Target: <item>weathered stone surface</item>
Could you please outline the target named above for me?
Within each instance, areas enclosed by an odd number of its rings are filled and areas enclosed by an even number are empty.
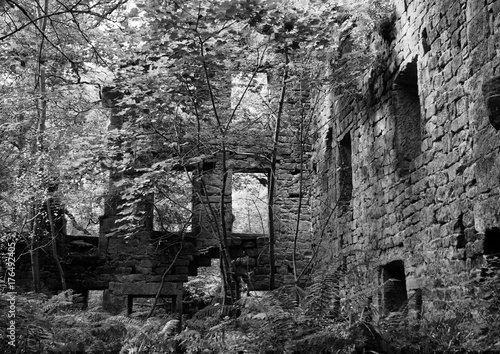
[[[500,28],[498,17],[498,2],[468,1],[423,1],[398,1],[397,37],[383,49],[385,53],[394,53],[383,58],[391,73],[373,77],[373,87],[384,86],[392,89],[364,93],[369,99],[361,100],[345,95],[324,103],[329,109],[318,120],[319,136],[331,136],[332,147],[325,146],[327,139],[318,139],[314,146],[314,165],[324,174],[315,176],[313,183],[313,229],[317,238],[327,230],[328,237],[322,244],[326,259],[334,261],[323,265],[327,269],[357,269],[363,264],[370,263],[365,279],[346,286],[363,286],[374,291],[374,300],[383,305],[384,300],[376,290],[383,286],[379,273],[384,266],[397,259],[403,260],[408,294],[421,288],[434,288],[430,274],[447,279],[447,286],[454,289],[469,276],[470,268],[479,266],[475,259],[484,252],[484,244],[478,235],[500,225],[500,140],[496,131],[500,129],[500,54],[497,38]],[[352,160],[353,190],[350,208],[340,208],[328,219],[321,208],[336,208],[341,176],[334,152],[338,149],[338,142],[346,133],[350,128],[353,150]],[[411,114],[396,106],[407,107],[412,93],[403,91],[410,80],[405,79],[405,67],[416,57],[417,71],[418,108],[422,113],[405,126],[412,127],[402,132],[402,121]],[[408,153],[407,137],[420,139],[418,154]],[[429,305],[437,291],[422,295],[422,301]],[[412,44],[421,41],[424,31],[427,48],[422,48]],[[421,137],[410,132],[421,127]],[[395,83],[399,92],[392,92]]]

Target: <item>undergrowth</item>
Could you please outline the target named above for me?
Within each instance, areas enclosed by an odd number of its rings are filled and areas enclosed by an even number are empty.
[[[31,293],[17,296],[17,340],[15,353],[184,353],[188,354],[211,353],[306,353],[310,354],[385,353],[429,354],[434,353],[491,353],[500,352],[500,278],[497,272],[468,284],[461,296],[450,299],[444,297],[424,306],[421,312],[411,314],[406,305],[397,312],[384,315],[370,301],[373,294],[368,291],[351,292],[348,299],[341,290],[339,273],[319,279],[306,289],[288,285],[270,292],[250,293],[235,304],[238,316],[234,318],[227,316],[236,309],[215,302],[197,312],[189,318],[184,316],[180,333],[180,318],[173,315],[146,319],[138,315],[133,318],[121,315],[113,316],[96,307],[83,311],[74,306],[78,296],[69,290],[51,298]],[[6,339],[8,298],[0,296],[0,335]],[[3,343],[3,348],[10,348]]]

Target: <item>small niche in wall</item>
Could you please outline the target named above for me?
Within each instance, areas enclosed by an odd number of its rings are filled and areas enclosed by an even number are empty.
[[[205,160],[202,163],[202,171],[204,172],[208,172],[214,170],[216,166],[216,162],[215,161],[211,161]]]
[[[322,171],[321,179],[321,183],[322,189],[325,194],[328,194],[329,188],[329,176],[330,168],[332,165],[332,148],[333,132],[333,128],[329,127],[325,137],[325,152]]]
[[[383,40],[389,44],[395,39],[396,33],[395,35],[396,14],[397,13],[393,12],[391,14],[381,19],[378,30]]]
[[[498,76],[485,82],[482,87],[482,90],[486,105],[488,115],[490,123],[496,130],[500,130],[500,76]]]
[[[394,113],[396,122],[395,145],[397,164],[401,176],[407,175],[410,170],[410,164],[421,152],[422,129],[420,103],[419,97],[417,67],[417,60],[415,59],[403,68],[399,74],[395,82],[392,93]]]
[[[403,260],[397,260],[384,265],[381,270],[383,285],[382,301],[384,312],[394,312],[401,311],[407,301],[406,279]]]
[[[465,248],[466,244],[465,231],[465,227],[463,221],[463,215],[461,214],[457,220],[454,226],[454,234],[456,238],[456,248],[458,249]]]
[[[325,139],[325,146],[326,150],[330,150],[332,147],[333,132],[333,128],[329,127]]]
[[[481,276],[484,278],[491,277],[500,274],[500,228],[492,228],[486,230],[485,235],[483,247],[483,251],[485,258],[485,262],[481,268]]]
[[[492,228],[486,230],[483,248],[483,251],[485,255],[495,255],[500,256],[500,228]]]
[[[422,317],[423,304],[422,289],[417,289],[415,292],[415,309],[417,313],[417,319],[421,319]]]
[[[349,202],[352,198],[353,183],[352,176],[352,150],[350,133],[348,132],[342,139],[339,143],[338,147],[339,151],[339,164],[338,168],[339,186],[339,203],[345,203]]]
[[[428,38],[428,34],[426,28],[424,28],[421,35],[423,51],[424,51],[424,54],[428,52],[431,48],[430,44],[428,43],[429,39]]]

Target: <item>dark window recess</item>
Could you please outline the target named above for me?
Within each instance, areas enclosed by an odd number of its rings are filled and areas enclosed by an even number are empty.
[[[323,169],[321,178],[322,184],[322,188],[324,193],[328,193],[329,189],[329,172],[333,162],[332,161],[333,157],[332,156],[332,145],[333,133],[333,129],[330,127],[327,132],[325,139],[325,150],[326,148],[325,154],[324,169]]]
[[[416,158],[421,152],[422,128],[420,106],[417,78],[417,66],[416,59],[405,67],[400,73],[395,82],[393,93],[393,104],[395,112],[396,125],[395,144],[398,168],[399,168],[401,176],[408,175],[410,168],[410,162]]]
[[[385,265],[382,269],[383,291],[383,307],[386,312],[401,311],[407,300],[406,280],[403,261],[397,260]]]
[[[426,28],[424,28],[421,35],[422,40],[422,44],[424,53],[428,53],[431,48],[430,44],[428,42],[428,36]]]
[[[422,294],[422,289],[417,289],[415,293],[415,309],[417,312],[417,318],[420,319],[422,318],[423,301]]]
[[[214,161],[203,161],[202,164],[202,171],[206,172],[214,170],[216,166],[216,162]]]
[[[500,75],[485,82],[482,87],[482,90],[486,105],[488,117],[491,124],[496,130],[500,130]]]
[[[396,14],[392,12],[391,16],[385,18],[381,20],[379,27],[379,32],[381,36],[384,40],[385,41],[390,44],[395,38],[395,32]]]
[[[481,277],[491,277],[496,275],[500,273],[500,228],[493,228],[491,229],[487,229],[485,235],[483,250],[485,256],[486,262],[481,268]]]
[[[350,133],[347,133],[343,139],[339,143],[339,202],[349,202],[352,197],[353,184],[352,177],[352,151]]]
[[[465,227],[463,223],[463,215],[460,215],[457,221],[454,226],[454,234],[456,238],[456,247],[459,248],[465,248],[466,244],[465,231]]]
[[[493,228],[491,229],[487,229],[485,234],[484,245],[484,254],[487,255],[496,255],[500,256],[500,228]]]
[[[325,144],[326,150],[330,150],[332,147],[333,132],[333,128],[329,128],[326,135],[325,140]]]

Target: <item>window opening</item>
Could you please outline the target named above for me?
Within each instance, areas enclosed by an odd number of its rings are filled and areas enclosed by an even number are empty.
[[[399,260],[396,260],[382,267],[383,293],[383,307],[386,312],[395,312],[400,311],[407,301],[406,280],[403,261]]]
[[[239,128],[243,129],[246,127],[254,127],[256,124],[259,125],[267,126],[269,116],[268,112],[269,90],[267,73],[246,73],[242,72],[233,76],[231,82],[231,110],[237,108],[233,123],[239,123]]]
[[[333,163],[332,150],[333,130],[330,126],[327,131],[325,138],[325,160],[323,165],[324,167],[322,173],[321,180],[323,191],[328,194],[329,188],[329,175],[330,167]]]
[[[487,229],[485,234],[484,247],[484,254],[487,255],[499,255],[500,257],[500,228],[493,228],[491,229]]]
[[[500,228],[492,228],[486,230],[483,249],[484,254],[485,262],[481,268],[481,277],[492,277],[500,273]]]
[[[187,173],[183,172],[173,171],[165,175],[165,180],[157,182],[154,199],[154,231],[182,232],[191,231],[192,205],[192,185],[191,181],[192,175],[191,171]]]
[[[485,82],[482,87],[482,90],[486,105],[487,113],[491,124],[496,130],[500,130],[500,75]]]
[[[210,161],[204,160],[202,163],[202,171],[204,172],[208,172],[214,170],[216,166],[216,162],[214,161]]]
[[[232,212],[234,216],[232,231],[238,233],[268,234],[268,214],[267,209],[268,187],[268,175],[265,173],[234,173],[232,177]]]
[[[421,152],[421,144],[422,136],[420,103],[418,89],[417,63],[416,59],[408,64],[401,72],[395,82],[393,93],[393,103],[395,111],[396,125],[395,143],[398,167],[402,176],[407,175],[410,170],[410,162],[416,158]]]
[[[349,202],[352,197],[353,184],[352,177],[352,150],[350,133],[347,133],[344,137],[339,144],[339,199],[340,202]]]
[[[456,247],[459,248],[465,248],[466,244],[465,231],[465,227],[463,221],[463,215],[461,214],[458,219],[454,226],[454,234],[456,238]]]
[[[430,43],[429,45],[429,40],[426,28],[424,28],[421,35],[422,41],[422,45],[424,53],[425,54],[429,52],[431,48]]]
[[[422,317],[423,304],[422,289],[417,289],[415,293],[415,307],[417,314],[417,319],[421,319]]]

